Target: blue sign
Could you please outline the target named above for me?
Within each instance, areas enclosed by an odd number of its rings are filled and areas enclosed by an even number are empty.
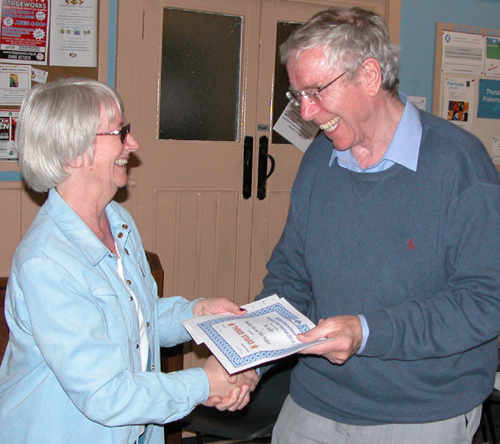
[[[477,117],[481,118],[500,119],[500,80],[480,79],[479,84],[478,111]]]

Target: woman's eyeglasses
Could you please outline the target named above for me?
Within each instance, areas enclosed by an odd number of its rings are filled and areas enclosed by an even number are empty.
[[[130,123],[124,126],[119,130],[112,131],[110,132],[106,132],[96,133],[96,136],[103,135],[120,135],[120,138],[122,145],[125,141],[127,136],[130,132]]]

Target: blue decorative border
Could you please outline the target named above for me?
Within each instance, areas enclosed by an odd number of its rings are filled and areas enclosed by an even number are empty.
[[[264,358],[273,358],[291,354],[298,350],[302,349],[302,343],[290,348],[267,351],[260,351],[242,358],[234,349],[213,327],[213,325],[230,321],[235,319],[234,315],[210,320],[197,324],[205,333],[217,346],[230,361],[235,368],[250,364]],[[238,316],[238,320],[260,316],[275,312],[294,323],[300,332],[305,333],[311,328],[302,322],[299,318],[284,307],[281,304],[277,303],[242,316]]]

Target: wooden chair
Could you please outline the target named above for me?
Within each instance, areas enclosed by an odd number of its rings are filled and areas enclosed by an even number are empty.
[[[8,340],[8,328],[6,323],[4,311],[5,303],[5,297],[6,289],[8,278],[6,277],[0,277],[0,362],[3,357]]]
[[[161,363],[163,372],[177,371],[183,369],[182,345],[166,349],[162,349]],[[0,362],[3,357],[8,340],[8,329],[5,318],[5,295],[8,277],[0,277]],[[164,272],[158,255],[154,253],[146,251],[146,255],[151,268],[151,272],[157,283],[159,296],[163,298],[163,286]],[[174,423],[165,425],[165,438],[166,444],[181,444],[181,435],[182,431],[181,426],[177,423]]]

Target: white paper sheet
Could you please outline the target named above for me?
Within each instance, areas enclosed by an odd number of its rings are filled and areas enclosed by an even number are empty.
[[[284,299],[273,295],[242,307],[248,311],[245,315],[221,314],[196,317],[182,323],[198,345],[204,342],[230,374],[248,369],[292,354],[328,339],[324,339],[310,343],[302,343],[295,337],[299,333],[305,333],[316,325],[299,312]]]

